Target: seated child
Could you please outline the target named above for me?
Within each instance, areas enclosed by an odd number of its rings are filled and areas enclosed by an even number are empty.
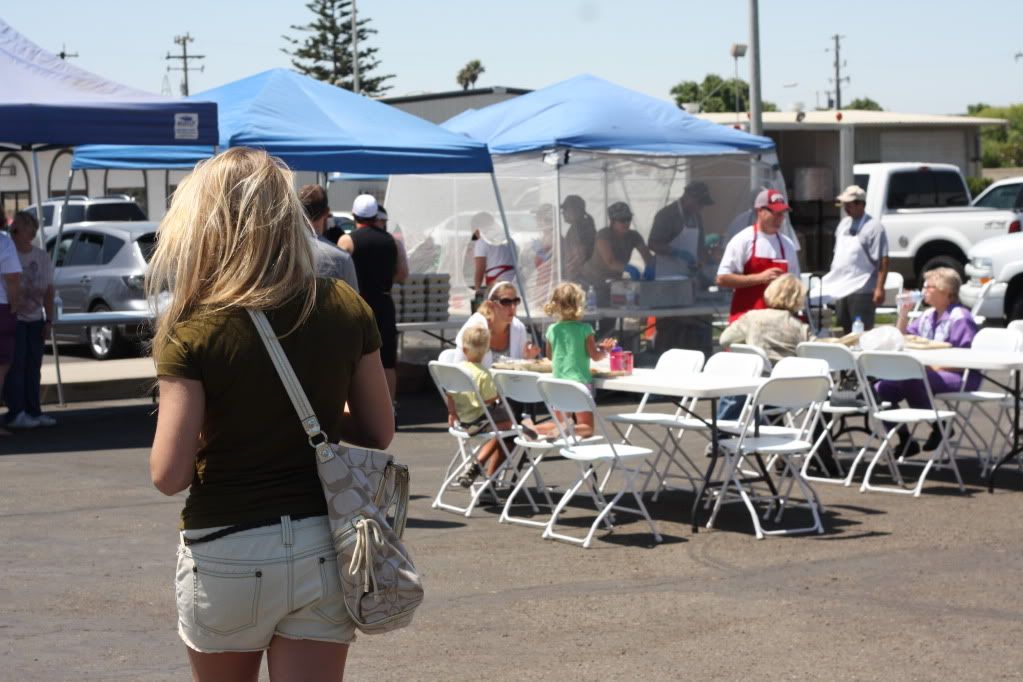
[[[561,283],[554,291],[551,299],[544,307],[545,313],[558,320],[546,331],[547,355],[552,359],[553,378],[573,380],[587,385],[592,393],[592,377],[589,366],[590,360],[600,360],[606,357],[607,349],[614,346],[616,340],[609,338],[597,344],[592,326],[580,320],[585,310],[585,293],[579,285],[572,283]],[[574,434],[582,439],[593,435],[594,418],[592,412],[574,413]],[[557,425],[554,421],[536,424],[524,419],[522,423],[527,435],[557,436]],[[556,413],[554,418],[564,423],[564,416]]]
[[[466,358],[460,365],[471,375],[479,393],[488,408],[494,408],[500,401],[491,373],[481,363],[490,346],[490,333],[488,328],[474,326],[465,330],[462,335],[462,351]],[[448,395],[449,426],[457,425],[471,434],[490,428],[485,409],[474,393],[456,392]],[[480,447],[474,461],[470,462],[457,480],[462,487],[469,488],[485,465],[488,476],[493,475],[504,461],[505,454],[496,437],[492,438]],[[496,425],[499,430],[512,428],[510,418],[501,419],[495,414]]]

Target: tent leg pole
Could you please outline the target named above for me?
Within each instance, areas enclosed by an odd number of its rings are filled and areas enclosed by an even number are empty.
[[[36,238],[39,246],[42,248],[44,244],[43,230],[42,228],[44,220],[42,204],[44,200],[41,190],[41,185],[38,155],[37,151],[33,146],[32,151],[32,157],[34,180],[36,195],[36,209],[37,221],[40,228],[37,232]]]
[[[490,174],[497,204],[506,238],[511,246],[511,251],[516,281],[521,297],[527,320],[527,328],[534,337],[538,347],[542,347],[539,336],[534,328],[528,301],[528,294],[523,282],[521,270],[519,266],[519,259],[518,250],[512,238],[495,172],[492,170]]]
[[[58,223],[58,229],[51,257],[55,268],[57,264],[57,260],[67,211],[74,174],[73,167],[69,172],[66,190],[63,205]],[[59,348],[56,341],[55,326],[51,324],[51,342],[54,358],[55,369],[57,381],[58,400],[61,407],[66,407],[60,364]],[[54,323],[58,320],[62,312],[62,302],[58,291],[56,292],[54,306]]]
[[[552,272],[547,294],[548,299],[552,296],[554,288],[562,282],[563,278],[563,274],[561,244],[563,233],[563,227],[561,217],[561,206],[563,201],[561,187],[560,164],[556,168],[555,172],[556,190],[556,203],[553,209],[553,223],[555,231],[554,240],[552,244],[554,250],[555,260],[555,267],[554,272]]]

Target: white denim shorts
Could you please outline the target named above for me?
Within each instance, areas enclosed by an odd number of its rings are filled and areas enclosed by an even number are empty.
[[[187,546],[182,542],[179,547],[176,580],[176,593],[179,635],[186,645],[199,652],[212,653],[266,650],[274,636],[347,644],[355,640],[355,626],[344,605],[327,516],[320,516],[296,520],[284,515],[279,524],[234,533],[212,541]],[[225,527],[184,530],[181,538],[199,538]]]

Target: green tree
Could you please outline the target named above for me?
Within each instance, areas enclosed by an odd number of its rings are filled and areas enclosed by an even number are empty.
[[[311,22],[305,25],[293,25],[289,28],[302,34],[298,37],[282,36],[290,46],[281,49],[290,56],[295,71],[349,90],[354,90],[352,44],[351,0],[312,0],[305,5],[315,16]],[[368,27],[369,18],[357,19],[358,58],[361,93],[371,96],[381,95],[391,87],[383,84],[394,75],[377,75],[373,73],[380,66],[380,60],[376,58],[377,48],[367,46],[367,38],[378,31]]]
[[[879,103],[868,97],[864,97],[860,98],[857,98],[848,103],[844,108],[848,110],[858,110],[883,111],[883,109]]]
[[[969,114],[978,117],[1007,119],[1008,126],[985,126],[981,131],[981,151],[982,163],[985,168],[1010,167],[1023,166],[1023,104],[1018,104],[1000,107],[976,104],[968,108]]]
[[[474,87],[479,75],[485,72],[485,68],[479,60],[471,60],[460,70],[456,76],[456,81],[466,92],[470,87]]]
[[[722,112],[749,111],[749,84],[741,79],[724,79],[716,74],[707,74],[701,84],[694,81],[682,81],[671,88],[670,93],[679,107],[686,103],[699,103],[703,112],[713,113]],[[774,103],[762,101],[762,111],[777,111],[777,107]]]

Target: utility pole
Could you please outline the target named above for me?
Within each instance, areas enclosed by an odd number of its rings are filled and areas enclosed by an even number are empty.
[[[352,0],[351,5],[352,60],[353,70],[353,92],[359,95],[361,91],[358,55],[358,30],[357,19],[356,0]]]
[[[189,84],[188,77],[189,71],[195,71],[204,72],[204,66],[197,67],[189,67],[189,59],[194,60],[206,59],[204,55],[189,55],[187,51],[187,44],[195,41],[187,32],[186,34],[174,37],[174,43],[181,46],[181,55],[174,55],[167,53],[166,60],[181,60],[181,67],[176,67],[168,66],[167,71],[183,71],[182,95],[189,96]]]
[[[62,43],[62,47],[61,51],[57,55],[61,60],[65,60],[72,58],[76,58],[79,56],[78,53],[70,53],[67,51],[66,44]]]
[[[757,135],[763,135],[760,65],[760,48],[759,33],[758,0],[749,0],[748,8],[749,18],[749,37],[750,59],[749,63],[750,75],[750,133]]]
[[[836,34],[831,37],[834,41],[834,51],[835,55],[834,64],[835,75],[833,79],[829,79],[835,84],[835,109],[841,109],[842,100],[841,99],[841,86],[842,82],[850,82],[850,78],[841,76],[841,70],[846,64],[840,59],[840,40],[846,36]]]

